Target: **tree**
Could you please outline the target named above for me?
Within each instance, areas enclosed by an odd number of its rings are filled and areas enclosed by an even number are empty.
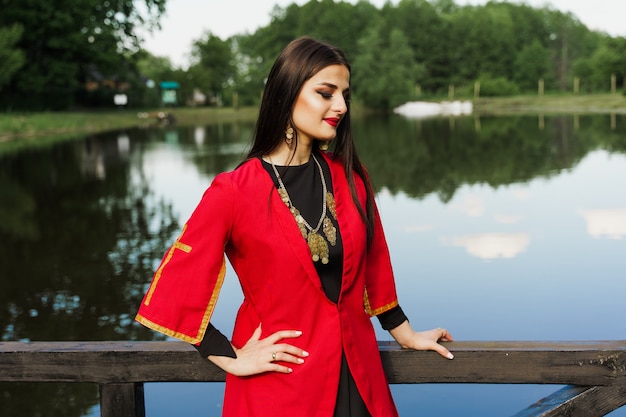
[[[461,8],[451,18],[452,41],[449,45],[454,45],[453,53],[454,57],[451,61],[453,82],[472,82],[481,77],[502,77],[510,79],[513,74],[513,64],[516,52],[514,45],[513,19],[508,9],[502,7],[502,3],[490,3],[482,7],[468,6]]]
[[[360,51],[354,63],[353,80],[355,97],[362,101],[368,107],[383,109],[390,109],[408,100],[413,94],[415,75],[418,69],[415,63],[413,53],[404,34],[398,29],[391,29],[388,33],[383,24],[370,30],[359,42]]]
[[[574,63],[579,59],[591,56],[600,45],[600,39],[599,34],[594,34],[574,16],[568,13],[545,9],[545,19],[550,32],[549,35],[548,44],[552,54],[553,65],[555,69],[556,79],[561,90],[568,90],[571,84],[571,77]]]
[[[207,31],[202,39],[197,40],[193,43],[192,56],[193,63],[188,71],[192,84],[206,94],[213,103],[220,103],[223,90],[227,87],[228,82],[233,80],[235,76],[235,70],[233,53],[229,43]]]
[[[625,88],[624,82],[626,77],[626,37],[619,38],[607,39],[595,52],[587,61],[583,60],[575,66],[575,72],[590,84],[591,88],[595,91],[608,92],[610,87],[610,80],[612,76],[616,76],[616,88]]]
[[[528,45],[523,48],[517,55],[515,65],[514,80],[522,91],[532,91],[537,89],[538,80],[541,79],[548,82],[551,78],[551,63],[549,51],[540,44],[538,40],[534,40]]]
[[[106,80],[117,86],[134,68],[130,59],[139,49],[140,40],[135,31],[140,27],[154,28],[165,7],[166,0],[144,0],[140,6],[133,0],[106,1],[98,0],[57,0],[53,2],[45,0],[4,0],[0,17],[0,27],[15,23],[21,25],[24,31],[16,46],[24,54],[27,64],[4,88],[0,97],[0,106],[33,109],[47,109],[66,108],[75,104],[77,99],[84,98],[85,84],[89,81],[100,83]]]
[[[388,27],[396,28],[402,31],[414,56],[414,61],[423,70],[411,75],[413,83],[420,84],[423,89],[430,92],[434,92],[447,86],[450,73],[449,58],[448,54],[451,49],[448,44],[449,39],[446,20],[440,15],[436,7],[440,7],[447,11],[454,11],[452,5],[444,1],[434,5],[425,0],[401,0],[395,8],[389,2],[381,9],[381,17]]]
[[[23,52],[19,49],[15,49],[15,45],[19,40],[23,32],[23,27],[19,25],[14,25],[4,28],[0,28],[0,89],[10,81],[14,75],[23,65],[25,61]]]

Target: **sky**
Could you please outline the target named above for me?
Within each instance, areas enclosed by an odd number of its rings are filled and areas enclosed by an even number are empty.
[[[235,34],[252,33],[258,28],[269,24],[271,11],[277,5],[284,7],[293,3],[304,4],[309,0],[167,0],[166,12],[161,21],[161,30],[145,37],[144,48],[154,55],[170,58],[174,66],[183,68],[187,66],[192,42],[202,37],[205,32],[209,31],[224,40]],[[563,12],[570,12],[591,29],[605,32],[613,36],[626,36],[626,26],[624,18],[626,14],[626,0],[509,0],[508,3],[527,4],[533,7],[542,7],[547,6]],[[488,0],[455,0],[456,5],[484,5]],[[370,0],[370,3],[379,8],[385,4],[386,0]],[[397,4],[399,0],[392,0],[391,4]],[[358,0],[347,0],[352,4]]]

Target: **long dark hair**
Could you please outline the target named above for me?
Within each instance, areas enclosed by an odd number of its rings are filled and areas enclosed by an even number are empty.
[[[306,36],[295,39],[286,46],[273,64],[266,82],[255,130],[253,143],[246,159],[261,157],[276,150],[284,140],[286,126],[293,125],[291,121],[292,111],[303,84],[321,70],[331,65],[343,65],[351,72],[350,65],[343,51],[332,45]],[[342,160],[353,200],[366,226],[368,248],[371,244],[374,231],[374,212],[373,193],[370,182],[357,153],[352,134],[350,119],[350,102],[346,101],[348,109],[337,129],[337,134],[333,144],[332,158]],[[354,178],[355,173],[364,181],[366,190],[366,208],[362,207],[358,199]],[[293,138],[297,147],[297,134]]]

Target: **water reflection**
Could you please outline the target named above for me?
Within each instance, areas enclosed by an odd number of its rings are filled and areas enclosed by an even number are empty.
[[[447,325],[459,339],[624,339],[607,318],[623,313],[624,238],[626,234],[626,193],[622,192],[626,169],[626,131],[622,116],[540,116],[535,116],[409,120],[394,115],[353,121],[360,154],[374,180],[405,310],[416,322],[428,326]],[[132,318],[158,261],[216,173],[236,167],[248,148],[253,126],[249,123],[228,123],[186,128],[171,127],[117,132],[60,145],[0,156],[0,330],[3,340],[152,340],[158,335],[133,323]],[[33,384],[4,384],[0,386],[3,416],[56,415],[80,416],[97,403],[97,388],[89,386],[37,385],[37,404],[32,403]],[[226,334],[241,296],[235,278],[227,276],[214,320]],[[507,410],[483,410],[462,404],[448,415],[503,415]],[[426,416],[434,413],[425,390],[413,386]],[[520,404],[508,400],[511,414],[520,410]],[[379,339],[389,339],[387,333],[377,329]],[[525,388],[516,386],[511,395]],[[404,396],[398,403],[410,403]]]
[[[598,238],[621,239],[626,236],[626,209],[597,209],[593,210],[578,210],[585,220],[587,225],[587,232],[593,237]]]
[[[512,258],[525,251],[530,242],[530,236],[526,233],[484,233],[486,234],[470,235],[450,238],[446,237],[442,238],[442,242],[447,245],[457,246],[465,248],[470,254],[483,259],[508,258]]]

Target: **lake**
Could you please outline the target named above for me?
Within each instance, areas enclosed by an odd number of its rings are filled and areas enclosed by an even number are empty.
[[[372,176],[393,262],[401,304],[416,329],[447,327],[457,340],[626,340],[624,292],[626,285],[626,115],[546,115],[410,119],[395,115],[358,118],[352,122],[360,154]],[[192,127],[160,126],[108,133],[50,146],[0,154],[0,329],[3,340],[155,340],[160,337],[132,320],[156,266],[217,172],[234,169],[247,149],[254,125],[250,123],[226,123]],[[544,385],[421,384],[391,386],[401,416],[510,416],[561,387]],[[0,413],[3,417],[24,416],[82,417],[99,415],[97,386],[84,384],[0,384]],[[149,417],[190,415],[219,416],[223,384],[195,383],[146,383],[146,410]],[[241,295],[235,275],[229,269],[212,322],[229,335]],[[375,321],[379,341],[391,339]],[[626,407],[609,415],[626,417]]]

